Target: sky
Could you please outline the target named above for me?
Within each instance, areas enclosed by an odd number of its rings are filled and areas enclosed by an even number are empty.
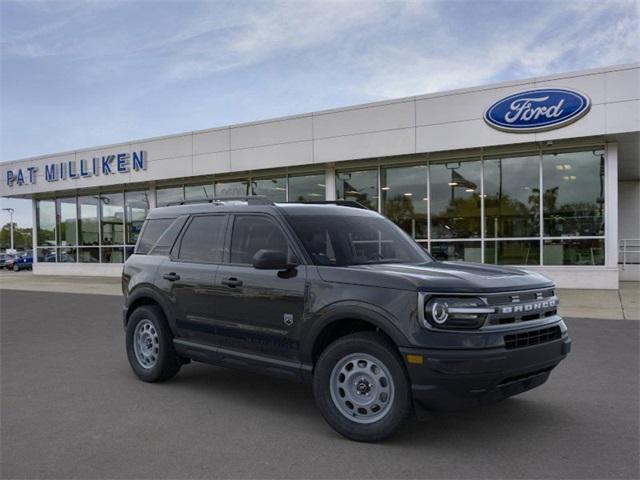
[[[81,148],[387,99],[582,69],[640,61],[640,0],[632,1],[385,1],[143,1],[1,1],[0,6],[1,25],[0,96],[0,162]],[[31,226],[30,201],[2,199],[2,207],[16,208],[15,220],[22,226]],[[8,221],[8,213],[0,210],[0,225]]]

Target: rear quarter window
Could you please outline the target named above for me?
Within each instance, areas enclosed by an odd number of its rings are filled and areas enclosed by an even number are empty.
[[[137,254],[142,254],[163,255],[168,254],[180,231],[187,217],[185,216],[174,218],[147,219],[143,227],[135,252]]]

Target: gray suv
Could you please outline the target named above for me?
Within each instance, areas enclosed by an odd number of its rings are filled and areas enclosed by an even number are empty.
[[[154,209],[148,215],[135,250],[125,264],[122,281],[125,301],[123,314],[128,358],[135,375],[147,382],[165,381],[177,374],[183,364],[195,361],[262,372],[311,383],[319,411],[336,432],[357,441],[377,441],[394,433],[412,414],[434,409],[455,409],[503,399],[543,384],[571,348],[566,326],[557,311],[558,301],[551,281],[539,274],[521,269],[460,262],[438,262],[388,219],[353,202],[291,203],[275,204],[262,196],[217,199],[208,203],[184,204]]]

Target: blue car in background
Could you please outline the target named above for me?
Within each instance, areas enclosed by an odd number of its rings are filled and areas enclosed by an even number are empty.
[[[33,265],[33,256],[31,252],[27,252],[20,254],[13,259],[12,266],[7,261],[7,268],[11,269],[15,272],[22,270],[27,270],[32,269]]]

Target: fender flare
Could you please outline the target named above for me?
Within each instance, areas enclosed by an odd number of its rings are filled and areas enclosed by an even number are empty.
[[[303,355],[301,359],[302,363],[313,365],[313,348],[322,331],[331,324],[341,320],[347,319],[360,320],[371,324],[378,328],[389,337],[398,347],[411,344],[398,326],[399,323],[395,317],[389,312],[366,302],[352,301],[342,301],[329,305],[321,310],[313,321],[309,330],[301,341],[301,346],[300,350]]]
[[[175,333],[175,323],[170,312],[172,311],[169,303],[164,296],[157,291],[156,288],[148,284],[141,284],[143,285],[136,286],[134,290],[130,293],[127,299],[126,306],[127,311],[126,318],[127,324],[132,311],[131,306],[138,300],[142,298],[149,298],[159,305],[172,331]]]

